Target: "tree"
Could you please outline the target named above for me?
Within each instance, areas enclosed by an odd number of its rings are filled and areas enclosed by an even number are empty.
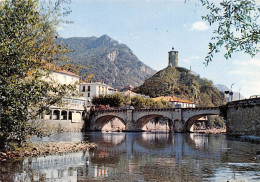
[[[141,108],[145,106],[145,99],[143,97],[139,96],[134,96],[136,97],[132,97],[131,100],[131,105],[136,108],[136,107],[140,107]]]
[[[61,45],[55,45],[55,39],[57,36],[56,28],[60,25],[61,21],[60,16],[60,10],[64,1],[58,1],[54,4],[48,6],[41,4],[39,0],[7,0],[0,4],[0,94],[0,149],[5,149],[9,147],[12,142],[17,142],[21,145],[27,140],[30,135],[37,135],[39,136],[43,134],[39,127],[39,123],[34,122],[39,115],[51,105],[60,102],[62,97],[75,87],[72,85],[67,86],[53,83],[49,75],[51,71],[49,66],[63,61],[67,62],[68,58],[63,54],[70,52],[67,48]]]
[[[203,6],[204,6],[209,10],[209,14],[201,18],[206,21],[211,25],[218,24],[216,28],[213,33],[215,35],[211,38],[212,42],[209,43],[209,50],[208,54],[205,59],[205,65],[212,61],[214,54],[220,52],[222,47],[226,48],[224,56],[226,59],[231,58],[231,55],[235,52],[240,51],[250,55],[253,57],[259,52],[260,28],[258,21],[260,9],[255,0],[223,0],[217,5],[212,2],[208,0],[200,0]]]

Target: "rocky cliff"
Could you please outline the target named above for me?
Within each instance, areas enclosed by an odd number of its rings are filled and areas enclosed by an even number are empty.
[[[104,35],[100,37],[74,37],[65,39],[63,38],[58,38],[57,41],[59,42],[63,42],[63,44],[68,46],[69,49],[74,50],[70,56],[75,64],[79,63],[90,68],[87,70],[87,74],[94,74],[93,81],[103,81],[107,84],[113,87],[120,89],[129,84],[136,86],[142,85],[144,81],[156,72],[148,66],[141,62],[134,54],[128,46],[119,43],[108,36]]]

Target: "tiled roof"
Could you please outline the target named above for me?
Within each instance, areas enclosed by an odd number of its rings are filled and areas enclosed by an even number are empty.
[[[179,98],[175,96],[161,96],[159,97],[153,98],[153,100],[158,101],[163,101],[161,100],[171,102],[176,102],[187,103],[194,104],[194,102],[187,100]]]
[[[75,76],[76,77],[80,77],[80,76],[76,74],[62,69],[58,66],[51,63],[45,62],[44,60],[45,63],[45,67],[49,70],[51,70],[55,72],[62,73],[68,75]]]
[[[80,76],[74,73],[64,70],[58,70],[56,71],[55,69],[54,71],[65,74],[77,77],[81,77]]]

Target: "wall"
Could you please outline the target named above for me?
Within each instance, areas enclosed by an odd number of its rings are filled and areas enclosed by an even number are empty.
[[[260,98],[256,98],[258,99],[251,99],[236,101],[228,103],[227,116],[227,134],[230,135],[253,135],[260,136]]]
[[[51,128],[52,130],[60,132],[61,131],[75,132],[82,131],[84,125],[84,121],[78,122],[76,122],[74,123],[69,120],[45,120],[44,123],[45,121],[45,126],[51,126]]]

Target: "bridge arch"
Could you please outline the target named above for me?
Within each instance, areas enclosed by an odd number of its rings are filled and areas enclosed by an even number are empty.
[[[189,132],[192,126],[195,122],[197,120],[202,117],[212,115],[219,115],[220,113],[220,111],[218,107],[210,107],[206,108],[198,108],[188,109],[190,108],[184,109],[182,111],[182,119],[184,122],[184,126],[183,130],[184,132],[187,131]]]
[[[114,119],[118,119],[118,121],[120,121],[125,127],[126,123],[121,117],[120,117],[113,115],[103,115],[105,116],[101,116],[97,118],[95,118],[95,122],[92,125],[92,129],[95,130],[101,131],[104,126],[110,122],[113,122]],[[118,130],[120,130],[119,128]]]
[[[149,121],[158,118],[156,117],[163,118],[167,118],[168,120],[166,124],[168,125],[170,130],[172,129],[172,124],[173,124],[172,120],[168,117],[164,115],[158,114],[150,114],[143,116],[137,119],[137,121],[135,123],[135,127],[137,130],[141,130],[145,125],[149,123]]]
[[[193,124],[199,119],[203,117],[213,115],[217,115],[215,114],[199,114],[194,116],[193,116],[186,121],[185,126],[186,131],[190,132],[190,130]]]

